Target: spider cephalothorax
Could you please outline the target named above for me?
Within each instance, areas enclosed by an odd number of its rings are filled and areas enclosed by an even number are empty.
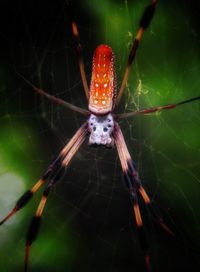
[[[89,145],[103,145],[107,147],[112,147],[114,143],[114,141],[112,135],[113,130],[114,126],[114,121],[112,115],[110,114],[102,116],[97,116],[93,114],[91,114],[89,119],[88,122],[88,126],[90,134],[89,141]]]

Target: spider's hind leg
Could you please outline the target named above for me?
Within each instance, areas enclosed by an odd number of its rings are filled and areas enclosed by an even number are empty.
[[[135,59],[137,50],[141,39],[143,34],[146,29],[150,24],[154,15],[156,6],[157,4],[157,0],[151,0],[151,3],[145,8],[142,16],[140,22],[138,31],[135,37],[135,39],[131,49],[129,55],[126,66],[124,75],[119,92],[116,99],[116,106],[118,105],[125,90],[127,81],[129,76],[130,70],[131,67]]]

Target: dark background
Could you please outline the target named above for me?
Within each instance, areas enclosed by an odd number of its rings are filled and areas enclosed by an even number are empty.
[[[80,32],[88,81],[90,80],[92,55],[96,46],[101,43],[107,43],[112,46],[116,54],[116,69],[119,87],[122,78],[130,44],[136,32],[139,19],[144,7],[150,1],[71,1],[71,9],[67,8],[66,1],[18,1],[0,1],[0,4],[0,153],[0,216],[5,215],[12,207],[19,195],[37,180],[52,159],[80,126],[85,118],[38,97],[16,72],[21,74],[32,83],[65,100],[87,109],[87,102],[84,95],[67,14],[73,12]],[[95,150],[88,148],[86,143],[77,154],[67,170],[65,176],[49,198],[44,215],[40,234],[37,241],[33,246],[30,259],[30,271],[145,271],[144,261],[138,240],[132,208],[121,175],[121,170],[116,151],[101,149]],[[177,235],[175,240],[157,227],[141,200],[141,209],[149,242],[153,271],[195,271],[199,264],[199,235],[200,225],[199,200],[200,194],[199,149],[199,102],[175,110],[150,117],[124,120],[121,124],[130,152],[137,164],[141,177],[150,196],[167,223]],[[175,102],[199,95],[200,73],[200,5],[198,1],[160,1],[152,25],[144,35],[125,96],[119,110],[124,111]],[[0,229],[0,271],[22,271],[25,237],[29,221],[36,208],[40,198],[40,192],[28,207],[18,214]],[[138,95],[140,83],[142,81],[142,95]]]

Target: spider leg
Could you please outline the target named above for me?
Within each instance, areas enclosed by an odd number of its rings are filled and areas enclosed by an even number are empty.
[[[82,46],[81,46],[79,34],[77,26],[75,21],[72,21],[71,24],[72,31],[75,43],[75,48],[78,58],[80,72],[84,89],[87,100],[89,97],[89,90],[87,81],[85,71],[83,57],[82,50]]]
[[[138,115],[142,115],[149,114],[160,111],[165,110],[173,109],[179,106],[189,103],[193,102],[200,99],[200,96],[198,96],[196,97],[182,101],[178,103],[172,104],[170,104],[163,106],[154,107],[137,111],[133,112],[124,113],[118,114],[115,115],[116,118],[125,118],[134,116]]]
[[[118,124],[116,122],[115,124],[115,133],[117,141],[116,142],[116,146],[118,143],[118,152],[120,149],[121,158],[123,159],[124,165],[123,169],[129,169],[127,170],[126,170],[131,181],[134,187],[135,185],[137,189],[141,196],[143,200],[150,210],[155,220],[160,226],[162,228],[166,231],[173,236],[175,236],[171,229],[165,224],[163,219],[162,218],[156,211],[153,206],[149,196],[148,195],[145,190],[140,179],[134,163],[131,157],[127,147],[121,130]]]
[[[169,234],[174,237],[175,237],[175,235],[172,231],[165,223],[163,219],[157,212],[153,206],[150,198],[143,187],[137,171],[132,160],[131,159],[127,159],[129,170],[129,174],[132,178],[132,182],[136,184],[137,189],[139,192],[144,202],[147,206],[152,214],[155,221],[159,226]]]
[[[118,124],[116,122],[115,124],[114,137],[124,176],[124,179],[128,188],[131,200],[133,201],[133,207],[140,241],[141,247],[145,255],[145,261],[148,272],[151,271],[150,259],[149,252],[149,248],[144,229],[137,196],[137,191],[140,193],[143,200],[150,210],[156,222],[163,229],[168,233],[173,236],[175,236],[168,226],[164,223],[163,219],[157,213],[152,205],[151,201],[145,190],[142,185],[137,171],[136,171],[135,167],[128,150],[121,130]]]
[[[71,151],[74,145],[77,144],[77,141],[84,136],[87,130],[87,122],[85,122],[78,130],[68,143],[61,151],[58,157],[52,161],[52,162],[46,171],[43,175],[35,184],[32,188],[28,190],[19,198],[14,207],[5,218],[0,221],[0,226],[4,223],[18,211],[22,209],[31,199],[33,196],[45,182],[51,176],[53,172],[57,171],[61,166],[63,162],[67,158],[67,154],[73,151]]]
[[[149,272],[151,271],[150,259],[149,252],[149,246],[146,238],[146,234],[144,230],[142,219],[139,206],[136,190],[136,186],[132,181],[130,176],[129,171],[128,163],[125,156],[124,155],[123,146],[124,148],[124,141],[122,133],[118,125],[116,123],[116,127],[114,133],[114,137],[118,153],[122,168],[124,177],[124,179],[128,188],[131,200],[133,203],[133,208],[137,227],[138,231],[139,239],[141,248],[144,253],[145,257],[145,261],[147,270]]]
[[[124,92],[125,88],[128,78],[131,66],[134,61],[136,54],[137,49],[142,36],[145,30],[149,25],[153,17],[155,11],[156,3],[157,5],[157,0],[152,0],[150,5],[147,6],[144,11],[140,21],[140,26],[135,38],[133,45],[129,54],[129,55],[125,71],[121,86],[117,97],[115,105],[117,106],[119,103]]]
[[[48,196],[52,189],[57,183],[59,181],[64,170],[69,164],[72,158],[76,153],[84,141],[87,133],[87,129],[85,125],[85,128],[82,133],[76,140],[76,141],[71,148],[62,161],[60,165],[60,166],[55,173],[49,180],[44,190],[43,195],[40,202],[35,215],[32,219],[29,226],[28,233],[27,231],[26,246],[24,264],[24,271],[27,271],[28,267],[28,263],[30,250],[32,243],[36,240],[41,222],[41,217],[45,207]]]
[[[89,111],[86,110],[74,105],[63,100],[54,96],[49,94],[43,90],[35,86],[22,75],[20,73],[16,72],[26,83],[32,87],[34,91],[38,93],[40,95],[45,97],[53,102],[66,108],[72,110],[76,112],[78,112],[84,115],[89,115]]]

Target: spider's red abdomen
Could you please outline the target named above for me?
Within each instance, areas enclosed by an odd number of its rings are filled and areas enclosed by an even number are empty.
[[[112,50],[113,49],[106,45],[101,45],[96,48],[93,57],[93,62],[91,82],[89,94],[89,109],[92,113],[101,115],[102,114],[107,114],[112,110],[114,101],[115,89],[115,83],[114,60],[114,54]]]

